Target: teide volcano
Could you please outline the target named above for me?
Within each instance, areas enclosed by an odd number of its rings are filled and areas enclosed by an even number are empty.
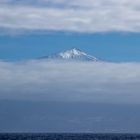
[[[40,59],[55,60],[59,60],[74,61],[95,61],[93,62],[101,61],[99,59],[93,56],[89,55],[86,53],[78,49],[74,48],[63,52],[57,53],[59,54],[54,54],[47,56],[41,57]]]

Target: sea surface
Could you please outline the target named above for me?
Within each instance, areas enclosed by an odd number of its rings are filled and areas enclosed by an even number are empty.
[[[57,134],[59,133],[1,133],[0,136],[0,140],[140,140],[140,134],[87,134],[83,133],[79,134],[65,133]]]

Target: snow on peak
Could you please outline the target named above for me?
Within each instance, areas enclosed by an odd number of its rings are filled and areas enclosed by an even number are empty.
[[[87,54],[78,49],[74,48],[75,49],[68,50],[64,52],[59,53],[59,55],[63,58],[67,59],[76,57],[77,56],[87,55]]]
[[[96,57],[89,55],[82,51],[78,49],[74,48],[63,52],[61,52],[57,54],[50,55],[46,57],[42,57],[42,59],[50,59],[53,60],[51,59],[56,60],[65,60],[80,61],[99,61]]]

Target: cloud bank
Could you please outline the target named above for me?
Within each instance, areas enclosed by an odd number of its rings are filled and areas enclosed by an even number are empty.
[[[104,103],[117,103],[140,104],[140,73],[139,71],[140,67],[140,63],[100,63],[98,62],[92,63],[68,62],[70,63],[59,62],[35,61],[27,61],[29,62],[18,63],[4,62],[0,62],[0,99],[15,100],[24,100],[47,101],[54,101],[77,102],[81,102]]]
[[[114,0],[76,0],[70,0],[72,1],[64,0],[22,0],[18,1],[14,0],[0,0],[0,27],[3,32],[22,30],[27,31],[60,31],[81,32],[86,33],[109,32],[113,32],[111,31],[120,32],[140,32],[140,0],[120,0],[122,1]]]

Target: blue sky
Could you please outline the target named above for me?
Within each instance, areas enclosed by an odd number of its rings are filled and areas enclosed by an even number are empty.
[[[111,0],[81,0],[37,0],[0,0],[0,59],[14,61],[12,60],[30,59],[35,58],[65,50],[72,48],[78,48],[82,50],[103,60],[119,62],[140,61],[140,18],[140,1],[123,0],[125,1]]]
[[[52,32],[54,33],[42,34],[18,35],[14,36],[0,36],[0,59],[7,60],[11,60],[11,61],[15,60],[32,59],[51,54],[67,50],[68,49],[74,48],[78,48],[84,51],[101,59],[109,61],[121,62],[136,61],[140,61],[140,34],[138,33],[106,33],[100,34],[102,33],[90,34],[83,33],[81,34],[76,33],[72,33]]]

